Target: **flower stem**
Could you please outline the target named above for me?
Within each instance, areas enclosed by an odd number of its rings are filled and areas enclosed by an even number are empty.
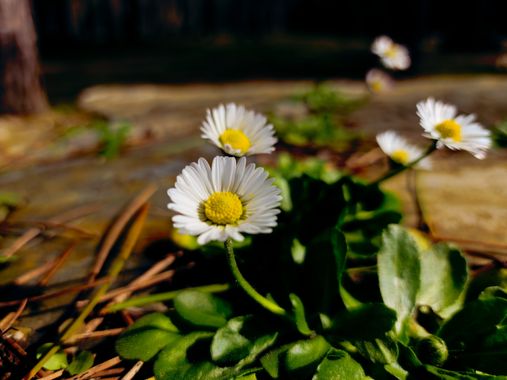
[[[240,271],[237,264],[233,248],[231,239],[227,239],[225,243],[227,254],[227,258],[229,266],[233,275],[237,282],[244,291],[252,298],[258,303],[266,309],[273,313],[277,315],[283,316],[287,316],[287,312],[277,304],[263,296],[254,289],[247,281],[243,276]]]
[[[394,176],[408,169],[410,169],[416,165],[421,161],[428,156],[434,151],[436,150],[436,141],[434,141],[422,155],[413,161],[405,165],[400,165],[400,167],[394,169],[388,172],[383,176],[376,180],[369,184],[371,185],[377,185]]]

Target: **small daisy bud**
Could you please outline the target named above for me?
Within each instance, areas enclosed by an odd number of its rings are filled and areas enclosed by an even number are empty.
[[[445,342],[440,338],[434,335],[431,335],[427,337],[420,340],[417,345],[416,349],[418,358],[424,363],[433,365],[440,366],[444,364],[448,357],[448,351]]]

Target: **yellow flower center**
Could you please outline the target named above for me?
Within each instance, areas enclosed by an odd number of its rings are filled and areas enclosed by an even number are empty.
[[[383,84],[382,80],[375,80],[371,82],[370,86],[372,91],[375,92],[381,92],[383,89]]]
[[[233,224],[239,221],[243,213],[243,206],[241,201],[237,195],[231,192],[216,192],[211,195],[208,198],[204,203],[204,213],[207,219],[216,224],[221,225]]]
[[[397,45],[393,44],[385,51],[385,56],[389,58],[393,58],[397,55],[398,51]]]
[[[219,138],[221,143],[225,146],[225,145],[229,145],[233,149],[240,152],[241,154],[245,154],[249,149],[251,147],[251,143],[249,139],[241,130],[237,129],[226,129]]]
[[[400,149],[393,151],[390,157],[391,157],[392,160],[396,162],[404,165],[408,163],[409,159],[409,154],[406,150]]]
[[[440,135],[442,139],[449,138],[457,142],[462,141],[462,132],[461,127],[455,120],[451,119],[447,119],[437,125],[435,129]]]

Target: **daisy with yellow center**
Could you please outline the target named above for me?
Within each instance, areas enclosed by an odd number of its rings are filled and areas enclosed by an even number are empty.
[[[387,131],[380,134],[376,137],[377,142],[384,153],[394,162],[400,165],[406,166],[420,158],[426,153],[423,150],[409,143],[402,137],[393,131]],[[422,169],[431,169],[431,163],[429,158],[425,158],[417,163],[416,167]]]
[[[420,119],[420,125],[425,131],[424,136],[433,139],[437,141],[437,148],[447,147],[453,150],[467,150],[477,158],[481,159],[485,158],[487,150],[491,147],[491,137],[490,132],[481,125],[475,121],[475,115],[458,115],[455,106],[436,101],[432,97],[417,104],[417,114]]]
[[[207,111],[207,116],[201,127],[202,137],[209,140],[221,149],[227,154],[240,157],[247,155],[266,153],[271,153],[277,140],[274,136],[274,129],[272,125],[267,123],[266,117],[262,115],[246,109],[233,103],[225,105],[221,105],[216,108]]]
[[[372,69],[367,72],[366,78],[366,83],[369,90],[373,93],[380,93],[389,91],[393,85],[393,80],[388,74],[381,70],[376,69]]]
[[[243,240],[243,233],[255,234],[260,233],[270,233],[275,225],[281,201],[280,190],[273,185],[273,179],[268,178],[267,172],[263,168],[258,168],[253,164],[246,165],[246,158],[242,157],[237,161],[232,157],[215,157],[211,166],[202,158],[183,169],[182,173],[177,177],[175,187],[167,190],[171,201],[167,206],[178,214],[173,217],[174,226],[182,233],[197,236],[199,244],[204,244],[210,241],[225,241],[230,238],[239,241]]]
[[[373,53],[380,57],[382,64],[387,68],[394,70],[405,70],[410,67],[411,61],[409,54],[408,49],[402,45],[396,43],[390,38],[386,36],[380,36],[375,39],[372,45],[371,50]]]

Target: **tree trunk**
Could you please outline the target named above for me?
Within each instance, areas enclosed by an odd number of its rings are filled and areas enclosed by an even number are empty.
[[[47,98],[40,81],[40,73],[36,43],[36,34],[31,12],[31,5],[29,0],[0,0],[0,113],[11,113],[24,114],[40,112],[48,108]]]

